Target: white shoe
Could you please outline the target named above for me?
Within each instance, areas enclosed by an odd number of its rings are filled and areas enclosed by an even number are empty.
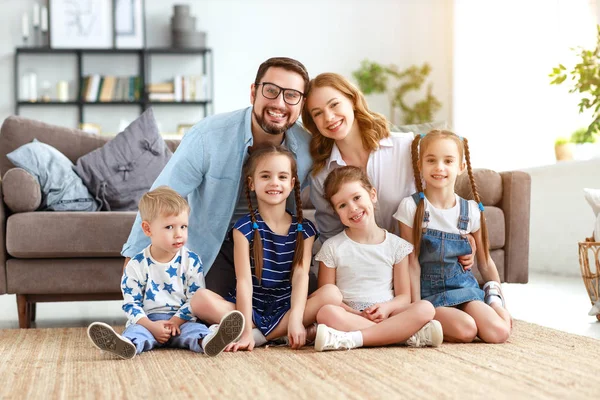
[[[351,337],[350,333],[336,330],[323,324],[318,324],[314,347],[316,351],[348,349],[356,348],[357,346],[353,339]]]
[[[436,320],[432,320],[426,324],[416,333],[412,336],[406,341],[406,345],[413,347],[424,347],[426,346],[439,347],[443,340],[443,330],[441,325],[439,321]]]
[[[130,340],[115,332],[111,326],[101,322],[94,322],[88,326],[87,333],[94,346],[101,350],[110,352],[124,359],[132,359],[136,354],[136,347]]]
[[[244,329],[245,322],[243,314],[236,310],[234,310],[226,314],[221,320],[218,326],[213,325],[209,328],[212,332],[205,336],[202,342],[202,346],[206,355],[213,357],[221,353],[229,344],[238,340],[241,336]]]

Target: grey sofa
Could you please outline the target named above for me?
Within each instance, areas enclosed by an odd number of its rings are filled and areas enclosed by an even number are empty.
[[[35,318],[35,303],[43,302],[122,299],[119,284],[124,260],[120,253],[123,244],[127,238],[135,218],[136,212],[49,212],[40,211],[13,213],[6,206],[3,193],[0,209],[1,237],[0,244],[0,293],[16,294],[20,328],[27,328]],[[5,155],[35,138],[56,148],[75,163],[78,158],[105,144],[111,138],[89,134],[78,130],[50,125],[20,117],[11,116],[5,120],[0,131],[0,174],[4,177],[6,172],[14,167]],[[173,152],[179,143],[179,140],[166,140],[167,144]]]
[[[35,319],[36,302],[45,302],[121,299],[120,282],[124,260],[119,254],[135,219],[135,212],[48,212],[36,211],[12,213],[7,206],[0,189],[0,208],[0,294],[16,294],[20,328],[28,328]],[[476,174],[486,212],[490,234],[491,254],[497,265],[502,281],[527,283],[528,274],[530,179],[528,174],[518,171],[497,173],[490,170],[477,170]],[[56,148],[75,163],[79,157],[105,144],[109,138],[85,133],[81,131],[46,124],[20,117],[11,116],[4,121],[0,133],[0,174],[4,177],[6,172],[14,167],[5,155],[35,138]],[[463,178],[456,183],[459,194],[468,197],[470,191]],[[179,140],[166,140],[167,144],[174,152]],[[312,210],[307,210],[307,218],[312,214]]]

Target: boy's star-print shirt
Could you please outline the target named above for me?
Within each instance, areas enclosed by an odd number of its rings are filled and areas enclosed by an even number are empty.
[[[150,245],[140,253],[135,256],[128,262],[122,278],[121,287],[124,299],[123,308],[128,318],[127,326],[135,323],[142,318],[154,313],[165,313],[172,314],[186,321],[196,321],[191,312],[190,301],[194,293],[201,288],[205,288],[205,283],[202,263],[199,256],[185,247],[182,247],[172,260],[166,263],[161,263],[153,259],[150,253]]]

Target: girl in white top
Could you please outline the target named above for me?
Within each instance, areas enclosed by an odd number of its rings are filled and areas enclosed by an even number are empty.
[[[377,193],[363,170],[357,167],[347,166],[333,170],[325,181],[325,197],[339,216],[346,229],[324,243],[315,260],[320,261],[318,281],[320,287],[330,284],[337,284],[343,296],[343,304],[322,306],[317,315],[318,326],[315,347],[317,351],[355,348],[363,346],[378,346],[402,343],[417,347],[429,345],[439,346],[444,335],[438,321],[432,321],[435,312],[431,303],[424,301],[410,302],[410,283],[407,256],[414,250],[411,244],[377,225],[374,216],[374,205],[377,201]]]
[[[394,217],[398,219],[402,237],[415,245],[415,250],[411,255],[411,278],[412,300],[429,300],[436,308],[435,318],[442,324],[446,340],[456,342],[471,342],[477,337],[487,343],[503,343],[509,338],[511,327],[511,317],[504,304],[497,268],[489,253],[489,243],[483,205],[480,200],[470,161],[468,141],[448,131],[435,130],[415,138],[412,147],[413,166],[418,192],[402,200]],[[474,236],[477,247],[477,268],[486,282],[482,291],[472,272],[463,268],[458,262],[458,256],[473,252],[466,236],[469,232]],[[464,172],[466,167],[475,201],[462,199],[455,194],[454,189],[457,176]],[[422,180],[426,183],[423,190]]]

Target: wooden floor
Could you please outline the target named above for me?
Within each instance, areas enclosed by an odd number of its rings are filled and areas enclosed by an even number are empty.
[[[571,333],[600,339],[600,323],[596,318],[587,315],[591,304],[581,278],[577,277],[562,277],[551,275],[531,274],[529,284],[504,284],[503,289],[507,299],[507,305],[514,318]],[[122,311],[120,301],[98,301],[94,302],[43,303],[37,305],[37,318],[33,326],[42,328],[59,327],[84,327],[95,321],[102,321],[112,325],[124,325],[126,320]],[[18,328],[16,295],[0,295],[0,329]]]

